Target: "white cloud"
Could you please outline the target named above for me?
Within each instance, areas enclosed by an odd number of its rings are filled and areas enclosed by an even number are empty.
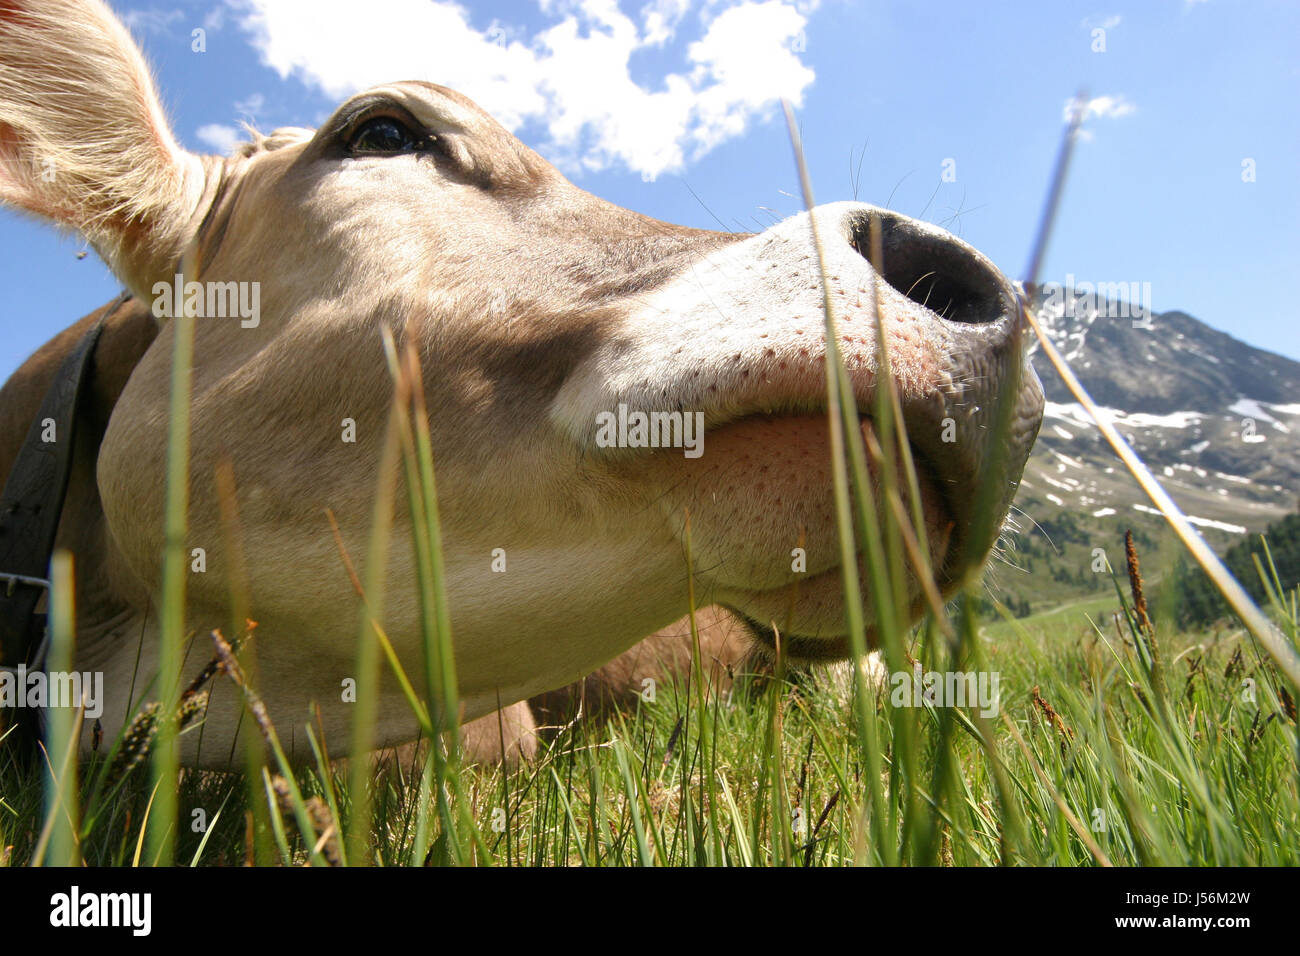
[[[1086,121],[1091,118],[1104,119],[1110,119],[1119,118],[1133,114],[1136,110],[1136,105],[1122,95],[1116,96],[1100,96],[1089,99],[1084,108],[1083,120]],[[1066,103],[1065,113],[1068,118],[1071,103]]]
[[[1092,98],[1084,105],[1080,128],[1075,136],[1082,141],[1090,141],[1093,137],[1091,132],[1083,126],[1091,119],[1117,119],[1132,115],[1137,111],[1137,106],[1122,95],[1112,96],[1107,95]],[[1074,107],[1075,100],[1067,100],[1063,108],[1063,118],[1066,123],[1070,121]]]
[[[547,25],[530,35],[523,26],[496,20],[482,31],[471,25],[466,9],[448,0],[368,0],[321,16],[315,0],[231,0],[263,61],[283,77],[293,76],[337,99],[395,79],[423,79],[463,91],[513,132],[531,123],[545,130],[543,147],[562,167],[595,170],[619,164],[648,177],[680,169],[772,112],[782,97],[799,104],[815,73],[800,59],[807,17],[816,3],[768,0],[708,4],[698,18],[689,18],[695,33],[679,66],[646,87],[633,80],[629,66],[634,53],[680,40],[689,5],[685,0],[649,0],[635,19],[622,11],[616,0],[536,0]]]
[[[222,5],[217,5],[211,9],[204,19],[203,24],[204,28],[214,32],[219,31],[224,27],[227,8]]]
[[[648,45],[662,45],[673,37],[680,22],[689,8],[689,0],[653,0],[644,6],[641,12],[643,27],[643,42]]]
[[[259,92],[254,92],[244,99],[236,101],[233,105],[235,112],[251,120],[255,120],[262,114],[265,107],[265,96]]]
[[[1111,15],[1106,17],[1088,17],[1081,21],[1082,27],[1088,30],[1099,28],[1106,30],[1112,30],[1119,26],[1122,21],[1122,15]]]
[[[155,7],[144,9],[131,10],[123,13],[121,19],[130,30],[155,34],[168,34],[173,24],[185,16],[184,11],[180,9],[165,9]]]
[[[690,57],[696,64],[696,76],[706,75],[715,81],[702,89],[699,110],[705,121],[694,133],[707,150],[726,138],[742,133],[749,116],[778,101],[791,89],[803,90],[814,78],[813,71],[802,63],[792,41],[801,38],[805,18],[791,7],[776,3],[755,4],[749,3],[726,10],[710,25],[704,38],[690,47]]]
[[[1115,120],[1138,112],[1138,107],[1122,94],[1118,96],[1094,96],[1083,105],[1083,115],[1079,121],[1079,128],[1074,137],[1083,143],[1092,142],[1092,131],[1086,127],[1088,120]],[[1060,114],[1065,122],[1069,122],[1074,113],[1074,99],[1068,99]]]
[[[199,140],[211,147],[217,153],[227,156],[245,137],[241,131],[232,126],[221,124],[206,124],[196,129],[196,135]]]

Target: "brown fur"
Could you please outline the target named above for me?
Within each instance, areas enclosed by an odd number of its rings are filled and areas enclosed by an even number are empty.
[[[157,335],[157,323],[136,299],[111,303],[77,321],[40,348],[0,388],[0,476],[7,475],[42,399],[64,357],[97,320],[105,319],[105,327],[92,359],[86,394],[78,421],[78,444],[57,545],[79,556],[79,603],[109,600],[110,591],[95,570],[108,546],[93,472],[99,445],[116,401],[139,360]],[[647,677],[661,684],[690,672],[692,642],[688,617],[651,636],[579,682],[509,706],[463,725],[461,734],[464,757],[470,763],[529,760],[537,754],[539,725],[556,725],[582,714],[602,716],[615,707],[634,707]],[[696,613],[704,672],[723,690],[750,648],[749,637],[735,618],[715,606]],[[397,758],[409,763],[411,749],[403,747]]]

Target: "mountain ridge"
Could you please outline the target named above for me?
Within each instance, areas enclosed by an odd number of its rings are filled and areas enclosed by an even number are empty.
[[[1221,551],[1296,509],[1300,483],[1300,362],[1244,343],[1180,310],[1135,316],[1124,304],[1071,291],[1038,295],[1032,306],[1042,327],[1089,393],[1212,547]],[[1096,548],[1102,548],[1113,568],[1122,568],[1122,534],[1131,527],[1158,569],[1179,553],[1170,528],[1102,436],[1089,414],[1076,402],[1035,341],[1030,350],[1046,396],[1045,418],[1015,500],[1015,532],[1008,535],[993,593],[1042,606],[1111,587],[1108,575],[1096,573]]]

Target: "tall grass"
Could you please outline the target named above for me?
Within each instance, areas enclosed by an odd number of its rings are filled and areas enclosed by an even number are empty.
[[[53,865],[76,866],[81,862],[77,837],[80,806],[78,779],[77,748],[83,714],[80,708],[59,707],[49,710],[45,741],[41,754],[48,777],[45,784],[44,824],[33,855],[34,865],[47,862]],[[74,653],[75,614],[73,557],[61,550],[53,556],[51,564],[49,606],[50,647],[48,657],[50,671],[71,671]]]
[[[958,605],[952,624],[983,663],[1001,673],[1000,713],[983,728],[967,709],[892,706],[890,687],[869,680],[865,704],[879,729],[880,777],[876,786],[888,826],[872,824],[867,769],[843,684],[826,677],[740,675],[728,693],[700,684],[696,668],[609,725],[583,720],[552,733],[535,761],[516,768],[469,766],[457,770],[452,799],[479,826],[485,845],[461,858],[468,865],[831,865],[898,860],[941,865],[1300,864],[1294,691],[1243,629],[1180,635],[1154,617],[1154,632],[1145,631],[1128,597],[1129,583],[1117,577],[1114,596],[1082,605],[1072,625],[1055,615],[976,626],[968,605]],[[434,801],[424,763],[407,770],[364,774],[376,810],[361,839],[379,863],[414,865],[439,860],[427,850],[443,833],[435,809],[421,838],[418,821]],[[253,855],[244,821],[250,801],[239,775],[182,773],[178,801],[185,806],[221,807],[206,833],[178,832],[177,858],[202,864],[237,863]],[[78,782],[83,817],[79,852],[91,865],[130,864],[152,792],[147,775],[135,772],[115,792],[94,794],[89,779]],[[35,862],[40,831],[63,822],[40,797],[47,766],[7,767],[0,774],[0,847],[13,845],[11,863]],[[261,796],[277,861],[308,863],[321,835],[264,781]],[[347,773],[323,761],[294,774],[303,808],[315,798],[349,829],[360,825],[345,809],[355,796]],[[951,644],[931,626],[910,647],[925,670],[950,666]],[[1271,613],[1294,644],[1298,639],[1295,592],[1286,597],[1272,575]],[[908,779],[895,769],[904,740],[899,721],[909,719],[920,772]],[[1165,671],[1162,689],[1153,678],[1149,644],[1155,639]],[[501,833],[490,825],[499,808],[509,823]],[[43,858],[61,863],[50,843]]]
[[[178,725],[175,718],[180,698],[181,665],[185,626],[187,558],[186,545],[190,483],[190,409],[192,388],[195,318],[186,302],[172,319],[173,353],[165,487],[164,542],[160,592],[157,691],[160,703],[152,752],[153,788],[157,799],[147,831],[148,859],[157,865],[170,865],[173,859],[177,822],[177,805],[175,801],[179,771]],[[198,278],[195,256],[191,253],[183,258],[180,273]]]

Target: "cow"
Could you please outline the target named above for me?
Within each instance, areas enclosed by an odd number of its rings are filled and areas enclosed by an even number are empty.
[[[187,576],[186,631],[200,635],[229,622],[231,603],[217,472],[232,473],[258,658],[258,688],[272,716],[296,723],[315,711],[332,754],[346,753],[352,709],[338,689],[355,671],[358,610],[326,511],[362,577],[393,387],[381,333],[418,355],[435,459],[449,610],[463,719],[469,723],[507,707],[522,748],[532,719],[525,702],[592,673],[687,613],[692,591],[725,645],[780,649],[793,660],[837,660],[850,655],[827,426],[826,302],[831,302],[853,401],[865,417],[874,409],[881,335],[917,467],[923,534],[944,599],[978,571],[994,542],[1042,419],[1043,393],[1022,346],[1023,305],[1007,278],[980,252],[941,228],[856,201],[821,205],[753,235],[680,227],[620,208],[581,190],[463,95],[427,82],[394,82],[350,96],[317,130],[292,128],[254,136],[227,157],[193,155],[175,142],[142,57],[126,29],[99,0],[11,0],[0,5],[0,202],[85,236],[132,297],[57,334],[0,391],[0,473],[5,472],[64,356],[102,318],[57,545],[76,555],[76,668],[105,674],[104,727],[128,720],[135,677],[158,672],[158,590],[165,547],[164,499],[177,288],[247,296],[255,311],[194,319],[187,548],[203,547],[207,572]],[[410,520],[399,515],[391,537],[383,624],[398,656],[418,672],[421,614]],[[182,759],[191,766],[224,767],[239,732],[242,702],[234,693],[213,695],[201,734],[182,737]],[[379,689],[376,744],[413,740],[420,725],[392,680]],[[686,633],[680,623],[647,652],[670,664]],[[620,694],[638,666],[622,658],[602,678]],[[992,482],[991,514],[975,515],[977,480]],[[644,422],[657,422],[670,447],[646,447]],[[911,575],[905,585],[914,615],[922,609],[922,584]],[[200,652],[185,657],[186,682],[207,663]],[[872,594],[864,568],[860,588],[871,621]]]

